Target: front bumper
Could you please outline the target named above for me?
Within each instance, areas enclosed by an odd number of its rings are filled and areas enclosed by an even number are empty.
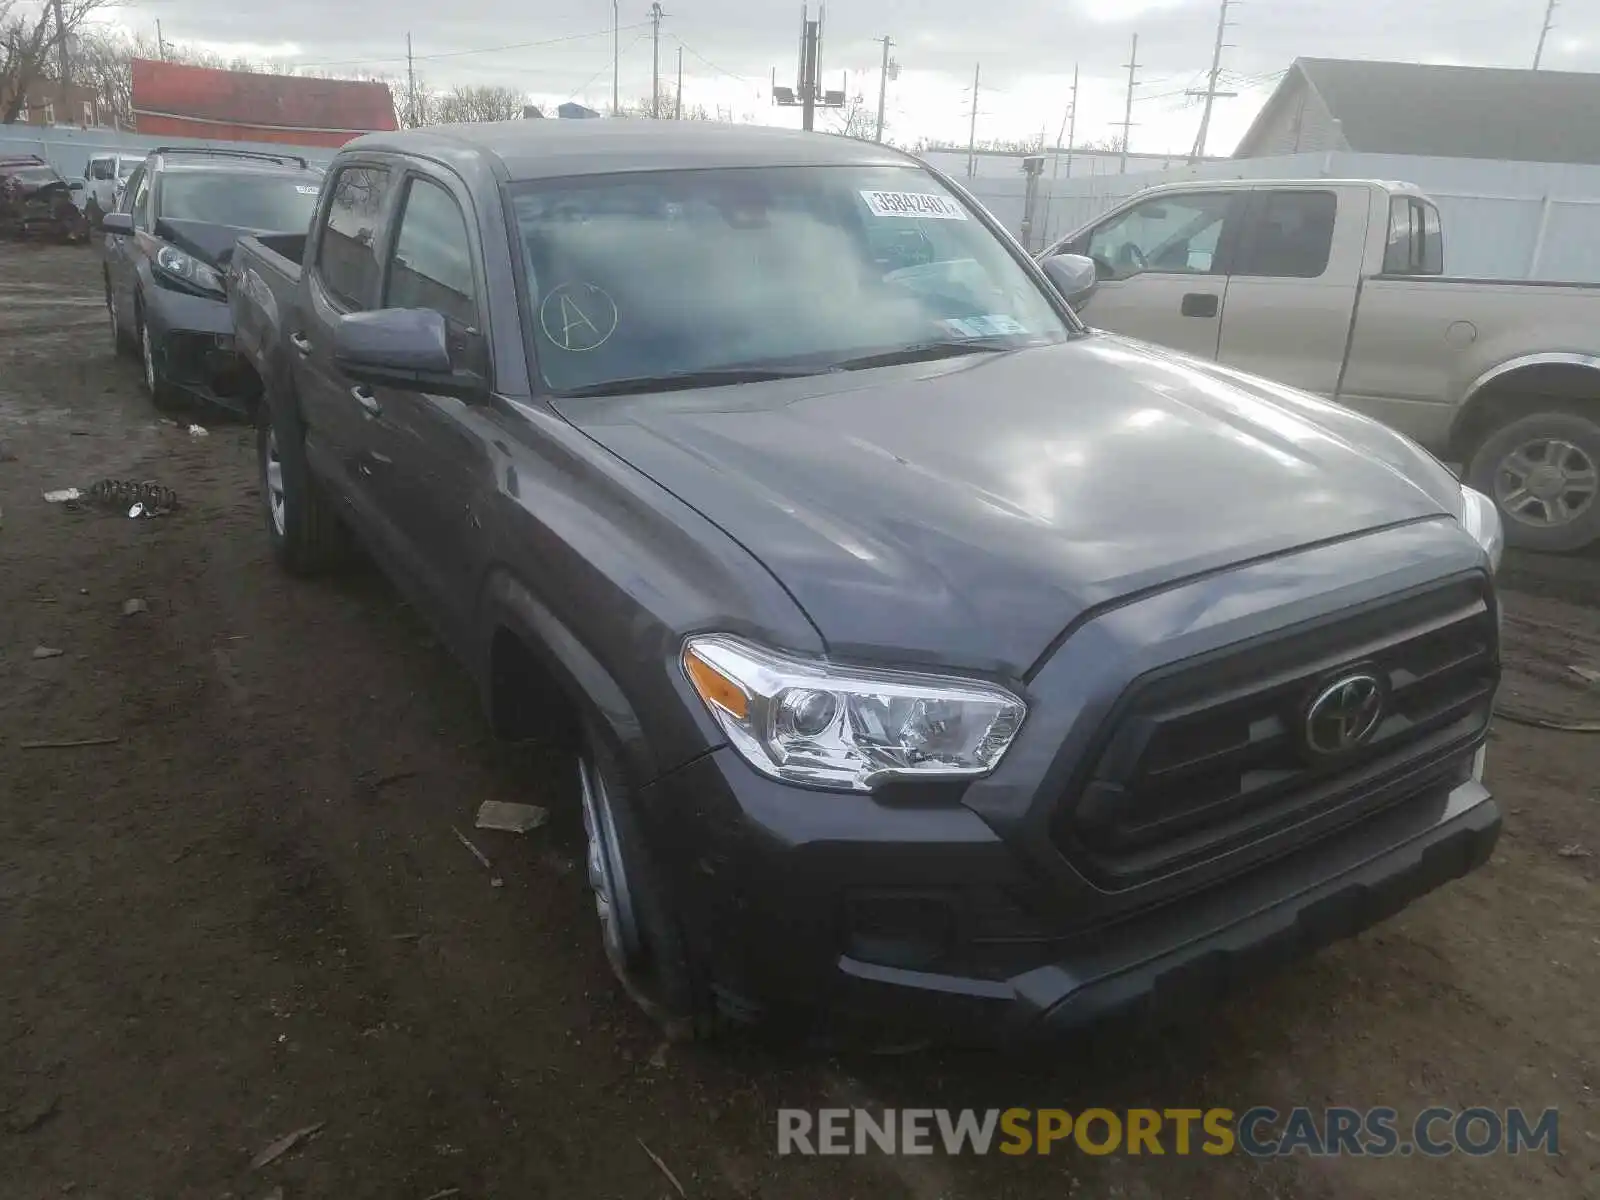
[[[1072,898],[1042,884],[978,816],[960,805],[905,807],[873,798],[806,792],[758,776],[728,749],[705,756],[643,791],[640,808],[692,943],[710,969],[725,1009],[748,1016],[823,1012],[833,1026],[967,1044],[1012,1045],[1049,1037],[1119,1014],[1163,1021],[1213,999],[1235,983],[1368,927],[1489,859],[1502,818],[1467,754],[1457,782],[1432,788],[1286,856],[1152,909],[1096,921],[1093,889]]]
[[[145,317],[152,340],[152,349],[169,383],[192,397],[243,414],[248,414],[261,393],[259,380],[248,360],[236,351],[231,313],[225,298],[209,298],[152,285],[144,290]]]

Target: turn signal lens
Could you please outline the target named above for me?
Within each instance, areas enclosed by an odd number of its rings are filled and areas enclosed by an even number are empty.
[[[749,698],[739,686],[700,657],[690,648],[684,653],[684,664],[687,675],[704,702],[716,709],[720,709],[741,721],[748,717]]]

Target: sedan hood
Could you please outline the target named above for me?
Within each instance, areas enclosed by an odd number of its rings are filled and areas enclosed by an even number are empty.
[[[1449,490],[1409,443],[1361,418],[1318,421],[1316,402],[1117,339],[1095,335],[1055,347],[792,380],[648,396],[562,401],[563,416],[724,529],[767,566],[805,611],[835,655],[1024,675],[1068,625],[1090,608],[1207,572],[1392,524],[1450,513]]]
[[[156,232],[176,247],[214,267],[225,268],[239,238],[265,231],[210,222],[162,219],[158,222]]]

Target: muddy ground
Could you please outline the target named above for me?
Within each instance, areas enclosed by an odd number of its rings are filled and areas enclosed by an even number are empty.
[[[1498,723],[1488,775],[1507,812],[1507,832],[1491,865],[1380,926],[1162,1036],[1092,1037],[1026,1063],[972,1054],[834,1060],[747,1044],[667,1048],[621,996],[604,966],[582,877],[568,766],[555,752],[494,745],[465,678],[371,571],[316,586],[286,580],[270,564],[261,532],[248,431],[203,413],[204,440],[160,419],[139,392],[137,367],[111,353],[93,249],[0,248],[0,1200],[144,1197],[428,1198],[675,1197],[655,1154],[691,1197],[1412,1197],[1600,1196],[1600,1132],[1594,1102],[1600,1050],[1600,738]],[[1560,1107],[1561,1157],[1260,1161],[1196,1158],[779,1159],[774,1110],[854,1103],[903,1107],[1321,1105]],[[1595,720],[1600,707],[1570,664],[1600,669],[1600,562],[1511,562],[1507,702],[1550,715]],[[158,480],[180,493],[179,511],[147,522],[44,504],[41,492],[106,477]],[[505,883],[499,888],[454,836],[489,798],[550,803],[553,824],[526,837],[473,832]],[[319,1135],[257,1170],[250,1160],[285,1133],[320,1123]],[[25,742],[90,740],[109,744],[26,750]]]

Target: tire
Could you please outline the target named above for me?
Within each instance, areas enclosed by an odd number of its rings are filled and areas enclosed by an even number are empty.
[[[136,305],[137,323],[137,342],[142,363],[145,388],[155,407],[164,412],[181,407],[181,395],[168,379],[164,367],[157,361],[147,325],[140,306]]]
[[[585,736],[579,764],[588,881],[594,896],[607,960],[630,997],[675,1040],[707,1039],[717,1034],[722,1024],[701,965],[692,956],[635,817],[633,794],[618,759],[591,729]]]
[[[1579,550],[1600,539],[1600,423],[1583,411],[1555,409],[1518,418],[1491,432],[1472,455],[1466,476],[1470,485],[1494,499],[1502,514],[1508,546],[1537,552],[1564,553]]]
[[[333,508],[333,503],[311,473],[304,453],[304,430],[290,405],[263,400],[258,407],[257,436],[257,459],[265,525],[275,560],[289,573],[304,577],[327,573],[348,558],[348,538]]]
[[[133,334],[122,327],[115,310],[110,287],[108,280],[106,291],[106,302],[114,354],[123,357],[135,357],[139,352],[139,344]]]

